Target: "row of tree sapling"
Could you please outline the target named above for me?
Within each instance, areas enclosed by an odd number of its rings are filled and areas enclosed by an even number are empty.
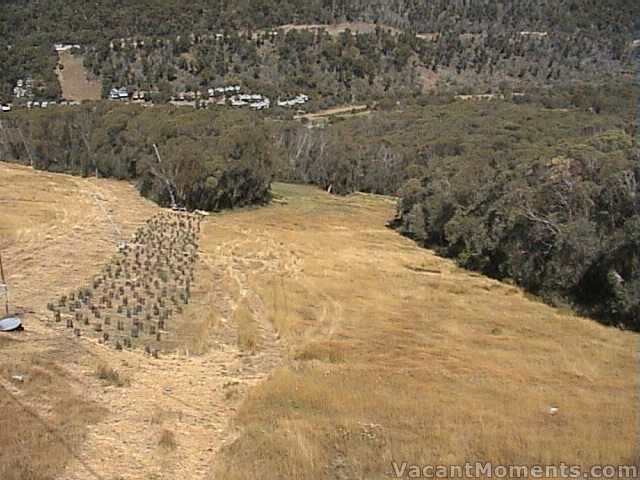
[[[137,230],[131,242],[121,245],[118,252],[88,284],[59,298],[48,305],[54,323],[64,325],[77,336],[90,335],[98,338],[101,343],[108,344],[119,350],[143,347],[146,352],[157,357],[163,345],[167,345],[167,341],[175,327],[176,320],[190,300],[196,262],[198,255],[198,241],[202,216],[184,213],[162,212],[153,217]]]

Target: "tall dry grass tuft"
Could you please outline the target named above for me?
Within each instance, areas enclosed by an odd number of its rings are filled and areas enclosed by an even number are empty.
[[[120,387],[130,386],[130,379],[122,375],[120,372],[106,364],[102,363],[97,366],[95,374],[97,378],[113,386]]]
[[[259,335],[258,324],[252,313],[244,302],[241,302],[236,309],[233,316],[233,320],[237,328],[237,340],[238,346],[242,351],[254,353],[259,349]]]
[[[8,389],[0,388],[0,480],[42,480],[59,477],[64,471],[65,466],[72,457],[72,452],[81,445],[87,431],[87,425],[98,422],[105,416],[105,411],[97,405],[87,400],[73,378],[55,362],[65,360],[64,353],[61,358],[59,350],[55,349],[56,360],[50,360],[48,353],[35,355],[31,352],[26,352],[22,355],[13,353],[0,362],[0,382],[12,383]],[[4,352],[5,346],[0,345],[0,357]]]
[[[177,443],[175,435],[173,431],[167,429],[163,429],[160,434],[160,438],[159,439],[158,444],[162,449],[167,450],[175,450],[177,447]]]
[[[192,289],[192,300],[187,307],[176,332],[177,341],[176,342],[175,349],[189,355],[204,355],[211,349],[211,338],[217,334],[221,326],[221,316],[218,310],[212,293],[215,287],[211,280],[212,274],[210,267],[204,262],[198,262],[196,269],[196,276],[199,280]]]

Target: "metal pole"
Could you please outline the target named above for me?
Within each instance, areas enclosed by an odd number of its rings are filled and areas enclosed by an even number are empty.
[[[162,177],[161,177],[165,182],[167,185],[171,198],[172,204],[172,208],[177,207],[176,198],[173,191],[172,185],[163,173]],[[162,160],[157,146],[154,142],[153,146],[159,165],[160,163],[161,169],[161,173],[162,171]]]
[[[9,300],[8,287],[7,287],[4,273],[1,253],[0,255],[0,280],[5,291],[5,308],[6,314],[8,317],[9,313]]]

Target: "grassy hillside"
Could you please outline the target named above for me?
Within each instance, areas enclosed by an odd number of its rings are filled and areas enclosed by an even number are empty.
[[[190,208],[213,210],[265,203],[269,198],[269,188],[272,178],[316,184],[336,194],[363,191],[401,196],[395,225],[399,231],[470,268],[500,279],[513,279],[521,286],[556,305],[569,306],[614,325],[637,329],[639,271],[635,255],[638,231],[638,171],[633,137],[638,91],[628,80],[537,90],[490,101],[460,100],[448,95],[424,95],[398,102],[379,102],[373,112],[349,116],[335,116],[321,128],[309,128],[316,119],[307,116],[300,123],[221,107],[203,110],[100,104],[50,111],[24,111],[6,116],[0,147],[10,159],[39,168],[136,180],[141,192],[165,206],[175,201]],[[154,145],[163,160],[159,164]]]
[[[554,304],[574,307],[614,325],[637,329],[640,268],[636,257],[640,208],[638,153],[632,138],[639,92],[629,81],[549,90],[525,96],[504,97],[506,101],[458,100],[435,96],[420,97],[413,102],[381,103],[375,113],[343,119],[335,118],[327,128],[290,127],[281,134],[288,151],[287,177],[317,184],[338,194],[356,191],[393,194],[401,196],[395,226],[404,234],[469,268],[502,279],[508,278]]]
[[[274,194],[286,203],[254,211],[213,217],[204,230],[203,250],[214,257],[223,251],[231,252],[248,290],[259,294],[264,304],[252,311],[256,319],[269,318],[289,347],[285,365],[249,394],[236,419],[242,435],[223,451],[214,468],[216,478],[243,479],[389,478],[392,460],[436,464],[455,464],[478,460],[500,463],[553,464],[563,461],[584,466],[600,463],[633,463],[635,426],[635,335],[600,326],[591,321],[543,305],[516,288],[462,270],[384,227],[395,206],[392,199],[359,194],[339,199],[306,187],[275,185]],[[551,405],[559,408],[558,415],[549,415]]]
[[[175,351],[154,359],[140,350],[119,350],[51,328],[46,303],[91,279],[116,249],[106,211],[127,236],[159,208],[140,199],[128,183],[65,176],[0,164],[0,192],[10,192],[9,207],[0,209],[0,243],[12,292],[12,304],[28,312],[24,334],[0,339],[3,361],[0,400],[5,415],[0,423],[0,471],[3,479],[89,478],[93,471],[102,478],[215,478],[246,479],[389,478],[392,460],[452,464],[467,460],[506,463],[574,463],[579,465],[633,463],[636,416],[635,334],[612,329],[544,305],[515,288],[465,271],[402,237],[384,225],[394,212],[394,199],[363,195],[333,197],[312,187],[275,184],[276,203],[266,208],[211,215],[204,222],[192,303],[170,328],[184,334]],[[34,452],[35,462],[24,455],[25,449]]]
[[[110,212],[127,238],[138,225],[158,207],[140,197],[133,186],[122,182],[81,178],[35,171],[27,167],[0,163],[0,251],[10,289],[10,309],[23,313],[25,331],[19,334],[1,334],[0,343],[0,409],[4,412],[0,419],[0,478],[8,480],[46,480],[62,475],[67,464],[75,457],[91,470],[91,460],[78,454],[93,428],[108,417],[108,405],[88,396],[92,390],[104,394],[110,387],[94,376],[97,364],[112,361],[104,353],[67,335],[61,335],[46,326],[50,317],[45,305],[54,297],[79,284],[98,270],[115,249],[112,226],[104,214]],[[91,478],[93,471],[81,466],[80,478]],[[3,303],[0,317],[5,316]]]

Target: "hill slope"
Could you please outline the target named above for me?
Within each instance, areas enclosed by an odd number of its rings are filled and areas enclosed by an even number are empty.
[[[634,350],[638,335],[611,329],[540,304],[513,287],[462,270],[385,227],[395,210],[393,198],[357,195],[337,199],[313,188],[277,184],[275,204],[266,208],[212,215],[204,222],[193,300],[176,327],[182,334],[177,351],[154,359],[139,351],[117,351],[84,337],[78,339],[48,326],[45,302],[89,279],[116,249],[110,226],[91,194],[99,193],[114,220],[127,236],[158,208],[140,199],[128,183],[68,177],[0,164],[0,200],[0,239],[15,303],[30,312],[24,334],[0,337],[2,357],[0,400],[6,423],[20,417],[19,438],[12,423],[0,424],[2,478],[50,477],[89,478],[93,472],[106,478],[146,479],[151,478],[251,478],[388,478],[391,460],[457,464],[467,459],[511,463],[632,463],[636,411]],[[94,375],[101,362],[114,368],[131,383],[121,388],[107,384]],[[36,464],[21,461],[25,447],[45,460]],[[44,425],[23,412],[25,407],[46,420]],[[13,375],[24,375],[24,383],[10,380]],[[560,409],[557,415],[547,413],[552,405]]]
[[[357,195],[339,199],[309,187],[275,185],[276,202],[271,207],[213,215],[204,224],[193,302],[180,322],[179,352],[151,359],[140,351],[117,352],[85,337],[78,339],[47,326],[46,302],[91,277],[115,249],[111,226],[91,195],[98,192],[114,220],[127,235],[158,208],[139,199],[127,183],[79,179],[0,164],[0,239],[15,303],[28,311],[26,333],[0,337],[3,359],[0,400],[7,422],[20,417],[20,438],[13,428],[2,428],[2,478],[24,478],[28,471],[48,479],[65,471],[65,478],[88,478],[90,470],[109,478],[144,479],[150,475],[208,479],[213,471],[223,478],[384,478],[392,460],[450,464],[472,459],[509,463],[632,463],[635,416],[634,336],[553,309],[527,298],[518,289],[462,270],[385,227],[395,210],[393,198]],[[121,388],[104,384],[93,373],[100,362],[117,369],[131,384]],[[24,451],[49,452],[54,461],[25,464]],[[23,412],[25,407],[46,420],[48,428]],[[10,380],[13,375],[25,375],[25,383]],[[549,415],[551,405],[560,409],[556,415]]]
[[[529,0],[456,2],[403,0],[385,1],[376,0],[339,2],[291,0],[276,2],[269,0],[236,2],[199,0],[185,4],[171,0],[146,0],[127,5],[112,0],[99,2],[48,0],[42,2],[5,1],[0,16],[0,38],[5,39],[9,48],[0,50],[0,100],[8,99],[17,80],[34,76],[37,96],[57,98],[60,89],[53,72],[57,58],[52,49],[53,44],[59,42],[80,43],[89,49],[98,48],[93,70],[107,76],[111,69],[108,48],[109,42],[123,38],[148,37],[147,44],[160,44],[181,37],[170,50],[178,50],[191,35],[203,36],[224,32],[236,37],[240,32],[293,24],[330,24],[361,21],[394,27],[420,34],[420,38],[438,39],[433,45],[421,45],[414,52],[428,68],[450,70],[454,80],[464,80],[466,85],[473,86],[482,78],[496,84],[503,78],[514,80],[532,78],[558,81],[591,77],[596,74],[618,72],[623,66],[630,39],[630,19],[639,13],[637,3],[632,0],[598,1],[555,0],[537,1]],[[238,68],[226,52],[218,52],[214,58],[216,66],[243,72],[250,65],[245,52],[240,52],[244,64]],[[158,83],[157,74],[172,78],[175,65],[164,63],[147,75],[142,84]],[[121,59],[116,59],[115,75],[136,56],[130,51]],[[309,67],[294,70],[291,79],[309,78]],[[197,71],[197,79],[205,83],[212,80],[213,71]],[[396,57],[403,58],[415,42],[407,42]],[[371,68],[370,64],[356,62],[355,73]],[[353,67],[353,60],[348,57],[341,69]],[[372,53],[370,47],[362,50],[364,60]],[[117,80],[131,79],[137,69]],[[234,39],[231,46],[235,55],[238,46]],[[252,57],[250,44],[242,47]],[[191,65],[185,72],[203,69]],[[264,67],[274,64],[268,58]],[[286,67],[291,71],[296,61]]]
[[[268,381],[251,391],[238,416],[244,433],[217,459],[215,478],[235,479],[254,478],[390,478],[392,460],[433,464],[463,464],[465,460],[538,464],[566,462],[583,465],[633,462],[635,358],[636,335],[607,328],[541,304],[515,288],[463,270],[384,227],[393,214],[395,201],[387,197],[355,195],[340,199],[305,187],[278,185],[273,189],[289,204],[211,218],[204,232],[203,250],[216,257],[226,252],[246,275],[246,288],[258,293],[264,304],[261,314],[270,318],[288,345],[287,361]],[[548,414],[550,405],[560,408],[556,417]]]

